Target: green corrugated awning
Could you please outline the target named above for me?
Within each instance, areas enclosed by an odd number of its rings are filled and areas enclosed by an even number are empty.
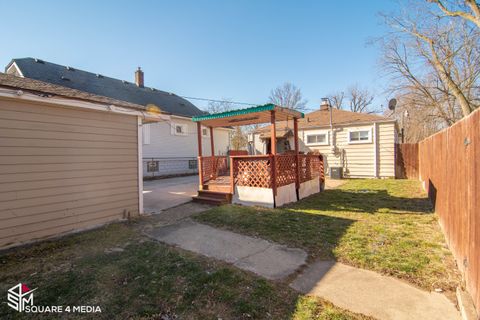
[[[276,121],[282,121],[295,118],[303,118],[304,114],[295,110],[290,109],[277,106],[273,104],[267,104],[248,108],[229,111],[224,112],[193,117],[191,121],[200,122],[205,125],[215,127],[221,126],[244,125],[262,123],[270,123],[270,111],[275,110]]]

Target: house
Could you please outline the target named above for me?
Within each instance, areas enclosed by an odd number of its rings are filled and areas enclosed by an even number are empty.
[[[89,93],[139,105],[152,109],[158,109],[171,115],[171,121],[163,121],[152,124],[148,124],[143,127],[143,150],[144,176],[153,176],[190,173],[195,173],[197,169],[196,126],[192,123],[191,118],[205,113],[187,100],[177,95],[150,87],[144,86],[144,73],[139,67],[135,74],[135,83],[112,78],[102,75],[80,70],[76,68],[56,64],[39,59],[30,58],[12,59],[5,69],[5,73],[42,81],[78,90]],[[231,128],[216,128],[213,133],[216,139],[215,154],[224,155],[229,149]],[[209,148],[208,142],[210,131],[205,127],[202,136],[206,144],[206,148]]]
[[[135,216],[143,212],[142,177],[142,123],[152,121],[169,121],[169,116],[158,112],[151,113],[143,106],[31,79],[0,73],[0,249],[40,239],[89,228],[113,221]]]
[[[319,110],[307,114],[298,121],[300,150],[305,153],[318,152],[324,156],[326,172],[330,173],[331,168],[341,168],[344,177],[375,178],[395,178],[395,145],[397,134],[396,120],[377,115],[353,112],[331,108],[327,102],[323,102]],[[265,154],[269,153],[271,143],[270,134],[270,126],[260,128],[251,134],[249,138],[250,154]],[[277,124],[277,152],[281,153],[293,149],[293,120],[288,120]]]

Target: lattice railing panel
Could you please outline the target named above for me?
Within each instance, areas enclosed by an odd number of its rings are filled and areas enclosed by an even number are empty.
[[[276,179],[276,183],[277,187],[288,185],[292,183],[295,183],[297,174],[296,169],[296,154],[286,154],[284,155],[275,155]]]
[[[299,155],[299,160],[300,174],[299,178],[301,183],[311,180],[315,178],[323,176],[323,159],[321,155]]]
[[[234,184],[238,186],[245,186],[267,188],[272,188],[271,160],[267,157],[250,157],[246,158],[233,158],[233,172]]]
[[[226,156],[219,156],[215,157],[216,161],[215,162],[215,168],[216,176],[228,175],[229,173],[228,163],[227,158]]]
[[[205,157],[201,157],[201,168],[203,176],[203,183],[216,179],[219,175],[228,175],[227,156],[207,156]]]

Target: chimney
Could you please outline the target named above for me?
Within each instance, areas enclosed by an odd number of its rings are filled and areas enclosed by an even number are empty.
[[[135,82],[138,87],[144,87],[144,73],[141,69],[139,66],[135,73]]]
[[[328,98],[322,98],[322,100],[320,106],[320,110],[328,110],[330,107],[330,103]]]

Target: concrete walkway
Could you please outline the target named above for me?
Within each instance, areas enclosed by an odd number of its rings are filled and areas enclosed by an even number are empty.
[[[423,291],[391,277],[384,276],[374,272],[353,267],[331,261],[320,261],[310,265],[290,286],[301,293],[313,295],[323,298],[344,309],[381,319],[392,320],[409,320],[414,319],[431,320],[453,320],[460,319],[460,314],[452,303],[442,294]]]
[[[145,230],[147,235],[159,241],[178,246],[183,249],[187,250],[230,263],[241,269],[253,272],[265,278],[273,280],[280,279],[285,277],[292,273],[305,263],[307,256],[306,252],[302,250],[290,248],[264,240],[214,228],[209,226],[197,223],[189,219],[169,225],[160,227],[156,227]]]

